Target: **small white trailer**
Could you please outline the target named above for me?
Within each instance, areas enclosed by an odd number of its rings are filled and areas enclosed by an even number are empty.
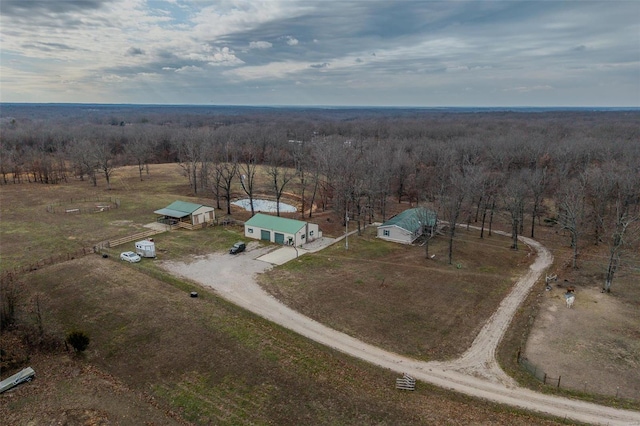
[[[138,255],[142,257],[149,258],[155,258],[156,256],[155,243],[152,239],[139,241],[135,243],[135,250]]]
[[[21,371],[0,382],[0,394],[22,383],[31,381],[35,375],[35,371],[31,367],[27,367]]]

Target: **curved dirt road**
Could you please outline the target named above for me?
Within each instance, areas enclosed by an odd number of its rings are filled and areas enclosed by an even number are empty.
[[[522,238],[524,242],[535,248],[539,254],[526,275],[520,278],[510,293],[482,329],[469,350],[459,359],[448,362],[429,362],[419,361],[378,348],[325,326],[289,308],[267,293],[256,283],[254,277],[258,273],[271,268],[269,264],[255,260],[269,249],[250,250],[241,256],[214,254],[200,258],[188,264],[166,261],[163,266],[173,273],[197,281],[206,286],[213,288],[224,298],[267,319],[332,348],[401,374],[406,373],[421,381],[428,382],[441,387],[499,403],[587,423],[614,425],[640,425],[640,412],[624,410],[539,393],[520,387],[500,369],[495,359],[495,350],[519,305],[540,276],[551,263],[553,258],[548,250],[534,240]]]
[[[515,313],[541,275],[551,264],[553,260],[553,256],[546,248],[536,241],[525,237],[521,237],[518,239],[536,250],[537,256],[533,264],[529,267],[529,271],[517,281],[510,293],[503,299],[495,313],[489,318],[473,342],[470,348],[458,359],[447,362],[430,362],[429,365],[444,369],[451,369],[498,383],[502,383],[506,386],[512,388],[517,386],[514,380],[503,372],[496,361],[495,352]],[[492,232],[508,236],[509,234],[499,231]]]

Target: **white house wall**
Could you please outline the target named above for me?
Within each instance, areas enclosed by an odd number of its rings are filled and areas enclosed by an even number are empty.
[[[416,238],[413,234],[406,230],[402,228],[395,226],[389,226],[387,227],[378,227],[378,237],[385,240],[407,244],[411,244]],[[389,231],[389,235],[385,237],[384,232],[385,230]]]
[[[245,225],[245,237],[254,239],[261,240],[261,228],[255,227],[256,226],[251,227]]]
[[[284,235],[285,244],[290,238],[295,241],[296,235],[295,235],[278,230],[265,228],[261,228],[256,226],[249,226],[245,225],[245,231],[244,233],[245,237],[254,239],[261,240],[262,230],[270,231],[270,242],[275,242],[275,233],[279,233]]]
[[[292,234],[272,229],[261,228],[254,226],[249,226],[245,225],[245,231],[244,233],[245,237],[254,239],[261,240],[261,231],[264,230],[270,231],[270,241],[275,243],[275,233],[277,232],[283,234],[285,243],[291,238],[296,246],[300,246],[306,243],[322,237],[322,235],[317,224],[308,223],[308,226],[303,226],[299,231],[294,234]]]

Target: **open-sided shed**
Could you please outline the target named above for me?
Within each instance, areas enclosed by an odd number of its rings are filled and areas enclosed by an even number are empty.
[[[245,223],[245,237],[274,242],[280,244],[300,246],[321,237],[322,235],[318,225],[298,220],[258,213]]]
[[[378,227],[377,236],[382,239],[395,242],[410,244],[421,235],[425,229],[433,229],[437,223],[437,213],[422,207],[417,208],[409,209],[402,212],[388,220]]]
[[[180,222],[187,223],[193,226],[213,222],[215,219],[215,209],[212,207],[194,203],[182,201],[176,201],[164,208],[153,212],[158,215],[157,221],[160,222],[170,224],[176,224]]]

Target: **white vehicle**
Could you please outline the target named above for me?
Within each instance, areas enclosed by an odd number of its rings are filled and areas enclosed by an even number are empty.
[[[131,251],[126,251],[128,252],[122,252],[120,255],[120,259],[123,260],[133,263],[140,262],[141,258],[139,255]]]

